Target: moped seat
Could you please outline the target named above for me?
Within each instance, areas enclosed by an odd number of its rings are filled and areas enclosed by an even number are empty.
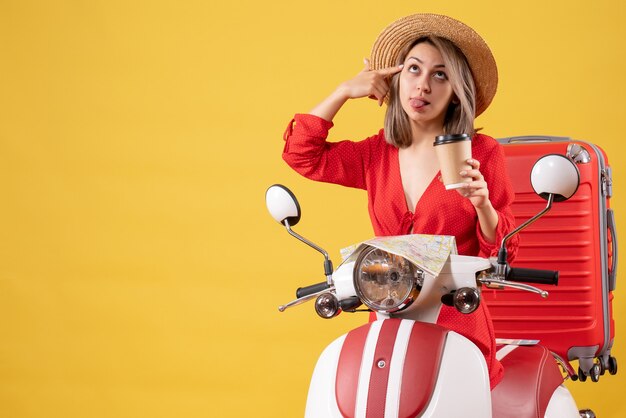
[[[548,404],[556,388],[563,383],[564,379],[555,360],[549,350],[542,346],[534,345],[532,346],[517,346],[500,360],[504,368],[504,376],[502,380],[492,391],[492,409],[494,418],[543,418]],[[512,346],[505,346],[507,351]]]

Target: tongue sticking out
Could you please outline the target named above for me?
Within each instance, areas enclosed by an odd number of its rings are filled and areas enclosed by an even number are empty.
[[[422,99],[416,98],[412,98],[414,99],[410,99],[410,105],[415,108],[421,108],[429,104],[429,102]]]

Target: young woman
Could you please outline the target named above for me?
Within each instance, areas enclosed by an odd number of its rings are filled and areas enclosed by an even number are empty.
[[[476,132],[473,119],[488,107],[495,93],[497,85],[497,68],[490,50],[480,36],[465,24],[445,16],[429,14],[416,14],[393,22],[380,34],[373,47],[370,62],[366,60],[364,69],[353,78],[343,83],[308,114],[296,114],[285,132],[284,160],[299,173],[311,179],[367,190],[369,214],[376,236],[404,235],[414,233],[456,236],[458,252],[466,255],[495,256],[501,239],[514,228],[514,219],[510,207],[514,197],[506,172],[504,155],[500,145],[492,138]],[[381,104],[387,102],[384,128],[374,135],[359,142],[348,141],[326,142],[334,116],[349,99],[370,98]],[[478,310],[469,315],[460,314],[455,309],[444,306],[438,320],[439,324],[447,327],[473,340],[484,353],[489,368],[492,388],[500,381],[503,372],[500,363],[495,358],[495,341],[492,323],[484,302]],[[468,133],[472,136],[472,159],[466,161],[471,168],[459,173],[471,181],[456,191],[447,191],[439,178],[439,166],[433,144],[436,135]],[[509,257],[514,257],[518,241],[512,238],[509,242]]]

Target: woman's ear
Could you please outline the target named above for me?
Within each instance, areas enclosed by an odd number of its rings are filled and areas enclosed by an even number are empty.
[[[460,100],[458,99],[456,95],[452,98],[451,103],[455,105],[456,105],[460,104]]]

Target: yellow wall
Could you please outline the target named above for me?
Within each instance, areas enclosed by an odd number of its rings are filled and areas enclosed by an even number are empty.
[[[318,319],[309,305],[279,315],[276,306],[290,299],[296,286],[321,280],[321,257],[292,239],[265,213],[264,190],[275,181],[288,185],[298,194],[304,213],[298,231],[325,246],[337,261],[340,247],[371,236],[364,193],[306,181],[289,170],[280,158],[282,133],[293,112],[306,111],[344,79],[359,71],[377,33],[393,19],[419,10],[449,14],[474,26],[492,46],[501,74],[498,96],[478,124],[493,136],[529,134],[568,135],[604,146],[615,168],[615,207],[620,235],[626,240],[623,140],[624,126],[626,12],[622,0],[564,1],[531,0],[518,2],[449,0],[445,2],[337,0],[256,2],[252,1],[61,1],[5,0],[0,3],[0,417],[269,417],[302,415],[308,381],[317,354],[332,339],[365,319],[346,315],[330,322]],[[626,416],[623,392],[626,370],[599,383],[571,384],[580,405],[591,407],[603,418]],[[363,137],[378,130],[383,111],[367,100],[352,103],[337,117],[334,137]],[[615,353],[625,363],[625,284],[618,283],[615,310],[618,326]]]

